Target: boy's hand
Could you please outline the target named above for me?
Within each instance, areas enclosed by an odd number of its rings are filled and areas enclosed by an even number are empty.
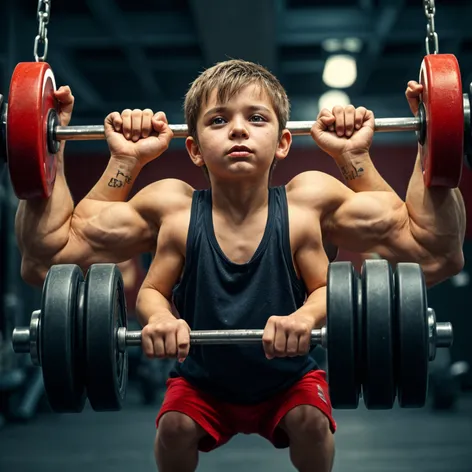
[[[419,106],[421,93],[423,92],[423,86],[415,81],[409,81],[405,93],[409,106],[414,116],[418,115],[418,110]]]
[[[149,109],[142,110],[124,110],[122,113],[114,112],[108,115],[105,120],[105,134],[112,157],[119,158],[123,157],[135,159],[143,166],[161,155],[168,147],[173,136],[173,133],[168,124],[166,116],[162,111],[155,114]]]
[[[62,86],[54,92],[54,96],[59,104],[59,114],[58,112],[59,124],[61,126],[68,126],[70,122],[73,108],[74,104],[74,97],[69,86]]]
[[[151,318],[148,324],[142,330],[142,340],[141,342],[143,351],[148,358],[152,358],[156,357],[160,359],[167,358],[178,358],[182,363],[188,355],[190,346],[190,328],[184,320],[175,318],[165,317],[156,317],[155,319]]]
[[[287,316],[273,316],[268,319],[262,338],[264,350],[268,359],[276,357],[292,357],[305,355],[310,351],[311,337],[311,331],[314,327],[314,323],[313,319],[305,315],[297,313]]]
[[[321,110],[316,121],[313,125],[311,131],[311,135],[320,148],[335,159],[338,159],[346,155],[357,155],[369,152],[373,137],[374,131],[374,116],[372,112],[363,107],[355,108],[351,105],[344,108],[340,106],[334,107],[332,111],[325,109]]]

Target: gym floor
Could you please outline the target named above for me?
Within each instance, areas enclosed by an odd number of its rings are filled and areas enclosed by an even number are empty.
[[[68,415],[39,414],[28,424],[8,424],[0,432],[0,471],[5,472],[109,472],[155,471],[152,449],[154,434],[154,419],[159,405],[143,406],[136,390],[130,386],[125,407],[122,411],[113,413],[95,413],[87,406],[82,414]],[[472,472],[472,394],[462,394],[453,410],[435,413],[428,407],[418,410],[367,411],[362,407],[352,411],[336,411],[335,416],[339,427],[336,437],[337,449],[334,472]],[[287,450],[277,450],[261,437],[238,435],[222,448],[200,456],[199,470],[232,472],[251,471],[292,471]]]

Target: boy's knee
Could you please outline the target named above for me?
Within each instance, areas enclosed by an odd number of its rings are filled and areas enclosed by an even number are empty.
[[[156,437],[156,446],[160,445],[166,449],[172,450],[187,449],[195,446],[196,447],[204,432],[202,428],[193,420],[188,416],[182,413],[172,411],[163,414],[159,421],[158,431]]]
[[[289,411],[282,420],[282,425],[290,438],[291,441],[295,440],[298,442],[302,441],[312,443],[323,443],[326,439],[331,434],[329,421],[325,414],[321,412],[318,408],[308,405],[301,405]]]

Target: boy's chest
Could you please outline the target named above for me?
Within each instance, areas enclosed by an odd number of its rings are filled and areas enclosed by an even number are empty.
[[[270,236],[265,233],[269,231],[267,210],[266,212],[240,224],[236,224],[228,219],[213,215],[213,228],[216,240],[221,250],[230,261],[239,264],[243,264],[249,262],[252,258],[261,244],[264,238]],[[289,218],[285,223],[288,227],[282,229],[288,231],[289,238],[288,242],[292,255],[304,244],[303,240],[311,239],[310,244],[316,243],[315,240],[321,245],[321,236],[319,231],[314,231],[316,227],[320,227],[314,221],[309,224],[310,216],[298,209],[288,208]],[[283,222],[271,220],[270,225],[283,224]],[[311,235],[306,234],[308,229]]]

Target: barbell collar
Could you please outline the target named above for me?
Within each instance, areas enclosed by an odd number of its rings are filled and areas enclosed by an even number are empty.
[[[190,331],[190,345],[216,345],[247,344],[260,343],[262,339],[263,329],[257,330],[212,330]],[[129,346],[141,346],[141,331],[129,331],[124,327],[120,327],[117,332],[118,350],[123,353]],[[311,335],[311,343],[326,346],[326,328],[312,330]]]
[[[105,139],[104,126],[100,125],[95,125],[91,126],[56,126],[53,132],[53,140],[61,141],[66,140],[101,140]],[[396,132],[417,131],[421,131],[421,119],[412,117],[410,118],[385,118],[375,119],[375,123],[374,128],[376,132]],[[295,136],[309,135],[314,122],[313,121],[288,121],[286,128]],[[169,125],[176,138],[184,138],[188,136],[188,129],[187,125],[181,124],[176,125]]]
[[[436,347],[441,348],[450,348],[453,344],[453,330],[451,322],[438,322],[436,325],[436,337],[437,335]]]
[[[12,336],[12,346],[15,353],[30,353],[30,329],[25,327],[22,328],[14,328]]]

